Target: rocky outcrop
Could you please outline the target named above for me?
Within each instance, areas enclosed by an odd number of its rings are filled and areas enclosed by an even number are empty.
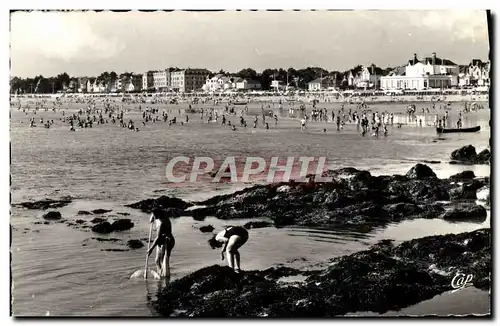
[[[92,213],[88,211],[82,210],[81,210],[77,212],[77,215],[92,215]]]
[[[139,209],[144,212],[149,213],[152,209],[155,204],[158,204],[165,208],[174,208],[182,211],[193,205],[190,203],[188,203],[180,199],[174,197],[162,196],[158,197],[160,198],[142,200],[138,202],[131,204],[125,206],[137,209]]]
[[[467,170],[466,170],[451,176],[450,177],[451,180],[470,180],[475,178],[476,177],[473,171]]]
[[[111,224],[113,231],[123,231],[131,229],[134,225],[134,223],[129,219],[118,219]]]
[[[99,222],[91,227],[91,231],[98,233],[105,234],[113,232],[129,230],[130,229],[134,226],[134,223],[129,219],[121,219],[117,220],[112,223],[110,223],[106,221]]]
[[[96,209],[92,211],[93,214],[97,214],[99,215],[107,213],[112,211],[113,210],[101,209]]]
[[[38,201],[30,202],[25,202],[14,204],[12,204],[12,206],[17,207],[21,207],[29,209],[34,209],[45,210],[51,208],[58,208],[66,206],[72,202],[72,199],[69,197],[64,197],[63,199],[57,200],[46,199]]]
[[[426,165],[418,163],[409,170],[406,175],[409,179],[420,179],[433,178],[437,178],[436,174],[434,172],[431,168]]]
[[[461,179],[460,182],[454,183],[450,183],[450,189],[449,191],[451,200],[477,200],[477,194],[478,190],[486,186],[489,186],[489,176],[484,178],[466,179]],[[450,176],[450,180],[455,181],[459,181],[455,178],[451,178]]]
[[[97,218],[93,218],[91,221],[91,223],[101,223],[106,221],[106,219],[105,218],[95,217]]]
[[[141,240],[133,239],[127,241],[127,246],[132,249],[138,249],[144,247],[144,245]]]
[[[213,231],[215,229],[212,225],[208,225],[206,226],[202,226],[199,228],[201,232],[205,233],[209,233]]]
[[[92,226],[91,229],[93,232],[98,233],[105,234],[113,232],[113,228],[109,222],[105,221],[104,222],[100,222]]]
[[[442,218],[449,221],[477,222],[481,222],[485,221],[487,217],[487,213],[486,209],[482,206],[474,203],[462,203],[458,204],[450,210],[445,212]]]
[[[472,282],[475,287],[485,290],[490,290],[491,256],[491,229],[482,229],[473,232],[426,237],[405,242],[395,247],[391,241],[382,241],[368,250],[333,259],[328,268],[315,271],[302,271],[285,267],[273,268],[262,271],[246,271],[236,274],[229,267],[213,266],[204,268],[174,281],[157,292],[157,299],[151,303],[156,311],[163,316],[196,317],[329,317],[343,315],[350,312],[371,311],[382,313],[391,310],[398,310],[452,289],[452,280],[458,272],[473,275]],[[280,278],[293,275],[303,275],[308,276],[303,282],[280,282]]]
[[[56,211],[50,211],[43,215],[43,217],[44,219],[49,220],[61,220],[62,216],[60,212]]]
[[[477,155],[475,147],[471,145],[468,145],[456,150],[451,153],[451,158],[453,161],[449,163],[462,164],[490,164],[491,152],[487,149],[485,149],[478,154]]]
[[[196,204],[204,206],[188,211],[195,219],[201,220],[206,216],[214,216],[221,219],[268,218],[278,227],[289,225],[316,226],[361,226],[365,229],[411,218],[437,218],[445,211],[440,201],[448,201],[453,198],[472,197],[457,190],[458,184],[451,184],[451,180],[437,178],[431,168],[422,164],[417,164],[409,170],[406,175],[380,176],[372,176],[369,172],[351,168],[326,171],[323,177],[329,177],[331,181],[299,183],[291,182],[266,185],[257,185],[231,194],[217,196]],[[468,191],[475,188],[474,183],[481,184],[481,181],[472,180],[464,184]]]

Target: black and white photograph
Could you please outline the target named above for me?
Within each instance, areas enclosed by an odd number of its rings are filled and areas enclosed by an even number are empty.
[[[493,145],[492,124],[493,59],[491,34],[496,12],[484,9],[222,10],[61,10],[9,10],[10,264],[10,317],[157,317],[169,319],[215,318],[364,318],[452,316],[492,317],[492,248],[490,182]]]

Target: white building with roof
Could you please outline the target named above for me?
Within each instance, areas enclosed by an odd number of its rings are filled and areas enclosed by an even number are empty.
[[[434,52],[432,57],[427,57],[420,61],[415,53],[413,59],[409,60],[405,68],[404,73],[393,72],[386,76],[380,78],[380,88],[386,90],[393,90],[397,89],[410,90],[421,90],[431,88],[446,88],[458,85],[459,66],[450,60],[438,58]]]

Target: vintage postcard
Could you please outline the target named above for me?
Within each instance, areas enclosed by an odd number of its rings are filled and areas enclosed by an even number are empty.
[[[186,317],[229,317],[292,318],[426,316],[490,316],[492,247],[490,193],[491,123],[490,87],[492,74],[489,27],[493,18],[489,10],[267,10],[52,11],[10,11],[11,271],[11,315],[15,317],[37,316]]]

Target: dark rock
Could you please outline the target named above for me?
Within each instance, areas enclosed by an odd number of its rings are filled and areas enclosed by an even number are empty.
[[[116,238],[104,238],[96,237],[92,237],[92,239],[100,242],[116,242],[121,241],[120,239]]]
[[[113,227],[112,226],[109,222],[105,221],[106,222],[100,222],[92,226],[91,230],[94,232],[99,233],[105,234],[110,233],[113,231]]]
[[[60,212],[56,211],[50,211],[43,215],[44,220],[45,219],[48,220],[60,220],[62,217]]]
[[[144,247],[144,244],[139,240],[132,239],[127,241],[127,246],[132,249],[136,249]]]
[[[473,171],[467,170],[462,172],[461,172],[454,175],[450,176],[450,179],[455,180],[467,180],[474,179],[475,177],[475,175]]]
[[[88,211],[80,210],[82,211],[78,211],[77,214],[78,215],[92,215],[92,213]]]
[[[111,224],[113,231],[123,231],[131,229],[134,225],[134,223],[132,223],[130,219],[118,219]]]
[[[471,145],[467,145],[467,146],[462,147],[459,149],[453,151],[451,155],[451,159],[457,161],[471,161],[471,162],[476,160],[477,155],[475,147]]]
[[[193,205],[175,197],[161,196],[159,198],[153,199],[148,199],[144,200],[131,204],[125,206],[142,210],[140,211],[150,213],[154,204],[158,204],[165,208],[174,208],[178,209],[183,210]]]
[[[106,222],[106,219],[104,218],[95,217],[97,218],[93,218],[91,221],[91,223],[99,223]]]
[[[129,216],[130,214],[131,213],[123,212],[119,212],[116,214],[119,214],[125,216]]]
[[[491,155],[490,151],[488,149],[484,149],[484,150],[480,152],[477,156],[477,160],[478,164],[488,164],[490,163]]]
[[[360,232],[368,232],[373,228],[412,218],[438,218],[444,211],[443,207],[435,202],[459,199],[475,199],[475,190],[480,185],[485,184],[484,180],[475,179],[458,188],[457,184],[451,184],[449,179],[439,179],[427,165],[417,164],[406,175],[380,176],[372,176],[369,172],[350,168],[331,170],[323,174],[332,181],[324,182],[310,182],[306,183],[284,182],[266,185],[256,185],[231,194],[216,196],[196,204],[204,207],[190,209],[189,213],[197,220],[203,220],[207,215],[226,220],[258,217],[268,219],[277,227],[292,225],[308,226],[343,227],[353,228]]]
[[[437,178],[437,177],[433,170],[428,166],[427,165],[418,163],[409,170],[406,175],[409,179],[420,179],[433,178]]]
[[[263,228],[273,226],[273,224],[269,222],[265,221],[252,221],[245,223],[244,226],[246,229],[259,228]]]
[[[46,225],[50,224],[50,222],[48,221],[44,221],[43,224]]]
[[[159,289],[152,303],[153,308],[162,316],[197,317],[254,317],[261,316],[289,318],[308,317],[328,317],[344,315],[350,312],[367,311],[383,313],[389,310],[398,310],[428,299],[452,289],[451,280],[457,272],[474,274],[473,285],[489,291],[491,284],[491,229],[484,229],[466,233],[427,237],[404,242],[397,246],[389,241],[382,242],[369,249],[346,256],[334,258],[329,266],[321,270],[307,272],[289,268],[272,268],[262,271],[246,271],[236,274],[229,267],[213,266],[206,267],[173,281],[165,287]],[[304,282],[281,283],[279,278],[293,275],[308,275]],[[433,265],[439,269],[450,271],[449,275],[445,276],[434,272]]]
[[[116,252],[123,252],[130,251],[130,249],[124,249],[116,248],[112,248],[110,249],[101,249],[101,251]]]
[[[53,200],[47,199],[39,201],[31,202],[24,202],[16,204],[12,204],[12,206],[20,206],[29,209],[38,209],[45,210],[51,208],[58,208],[63,207],[67,205],[73,201],[70,197],[65,197],[59,200]]]
[[[477,199],[477,189],[471,184],[462,184],[450,189],[449,191],[450,197],[453,200],[473,200]]]
[[[211,225],[206,225],[208,226],[202,226],[199,228],[201,232],[206,233],[212,232],[215,228]]]
[[[448,211],[443,215],[443,219],[447,220],[452,221],[482,222],[486,220],[487,215],[487,211],[483,206],[472,203],[460,203],[452,209]]]
[[[75,222],[75,223],[80,224],[86,223],[85,222],[85,220],[80,219],[76,219]]]
[[[98,215],[107,213],[112,211],[113,210],[101,209],[95,209],[97,210],[93,210],[92,213],[94,214],[98,214]]]
[[[475,147],[471,145],[468,145],[463,147],[452,152],[451,157],[452,160],[451,164],[490,164],[491,154],[489,150],[485,149],[478,154],[477,155]]]

